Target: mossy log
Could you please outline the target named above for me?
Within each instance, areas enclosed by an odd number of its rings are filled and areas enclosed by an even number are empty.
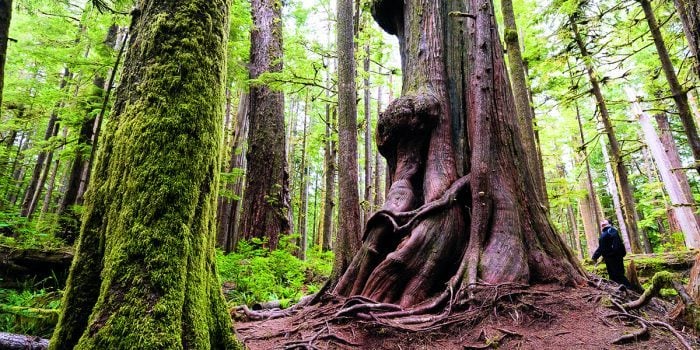
[[[0,274],[4,280],[11,279],[20,279],[34,277],[42,278],[55,276],[63,281],[70,267],[71,262],[73,258],[73,252],[70,248],[56,249],[24,248],[15,247],[4,245],[0,245]]]
[[[694,263],[698,250],[690,250],[686,251],[673,252],[657,254],[641,254],[629,255],[624,258],[626,264],[633,260],[637,268],[637,272],[640,277],[650,277],[660,271],[683,272],[690,270]]]
[[[43,350],[48,348],[48,340],[42,338],[24,335],[13,334],[0,332],[0,349],[9,350]]]

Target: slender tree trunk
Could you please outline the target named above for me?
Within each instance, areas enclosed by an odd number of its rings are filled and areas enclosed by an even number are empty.
[[[363,64],[363,69],[365,73],[364,82],[364,108],[365,122],[364,153],[365,162],[363,209],[363,219],[361,222],[363,226],[369,218],[371,212],[373,183],[372,180],[372,149],[371,117],[370,100],[371,96],[370,87],[370,79],[369,75],[370,65],[370,47],[368,43],[365,47],[365,56]]]
[[[672,173],[674,174],[678,181],[684,197],[689,201],[688,203],[692,208],[696,208],[696,205],[688,179],[682,164],[678,149],[675,141],[673,137],[667,115],[664,113],[659,113],[654,116],[660,132],[660,138],[664,148],[665,153],[670,163]],[[700,222],[700,216],[696,215],[696,221]]]
[[[628,251],[632,250],[630,240],[628,227],[624,216],[617,183],[615,181],[615,176],[608,151],[605,141],[601,137],[601,148],[606,168],[606,173],[608,188],[610,194],[613,202],[613,207],[618,223],[619,231],[623,239],[625,246]]]
[[[374,0],[372,4],[373,16],[383,29],[399,38],[403,71],[403,96],[392,102],[380,117],[377,129],[377,148],[388,160],[392,181],[386,203],[367,223],[362,246],[334,291],[342,295],[362,295],[378,302],[394,303],[404,307],[435,304],[450,299],[453,291],[480,281],[497,284],[507,282],[530,283],[544,282],[579,283],[583,281],[583,273],[574,256],[551,226],[529,169],[522,158],[523,146],[519,137],[513,137],[517,127],[514,102],[507,78],[501,45],[490,1],[472,0],[466,2],[442,0]],[[459,149],[455,141],[462,137],[468,141],[469,150]],[[449,13],[470,15],[454,18]],[[465,163],[458,161],[457,153],[464,157]]]
[[[382,185],[382,181],[384,178],[384,160],[381,156],[379,152],[375,152],[374,179],[374,197],[372,203],[372,211],[380,210],[381,205],[384,201],[384,195],[383,195],[385,191]],[[377,116],[380,115],[383,107],[382,104],[382,87],[380,84],[377,89]]]
[[[700,139],[696,124],[691,113],[686,90],[682,86],[679,81],[669,55],[652,8],[649,0],[638,0],[642,7],[656,47],[662,67],[668,83],[679,115],[695,160],[694,168],[700,173]]]
[[[241,220],[241,237],[247,239],[256,237],[269,239],[269,249],[276,249],[280,235],[288,234],[290,229],[289,215],[290,205],[287,166],[285,153],[284,93],[274,91],[264,85],[255,85],[250,88],[250,125],[246,177],[246,188],[244,193]],[[253,80],[266,72],[279,72],[282,68],[282,2],[275,0],[253,0],[251,4],[253,23],[251,38],[250,76]]]
[[[4,87],[5,73],[5,67],[7,51],[9,39],[9,30],[12,14],[13,0],[0,0],[0,111],[2,108],[2,101]]]
[[[224,200],[224,208],[222,211],[222,215],[225,219],[220,220],[218,239],[219,245],[228,253],[234,251],[237,245],[239,231],[240,207],[245,177],[241,174],[233,182],[227,185],[227,189],[232,197]],[[247,93],[241,93],[240,95],[231,145],[230,158],[228,168],[230,172],[234,172],[241,171],[246,168],[246,147],[249,125],[249,98]]]
[[[83,226],[62,304],[63,309],[50,344],[50,349],[131,349],[137,344],[141,348],[186,349],[235,349],[231,322],[219,284],[214,256],[216,202],[220,168],[221,129],[226,56],[228,3],[224,0],[191,0],[183,3],[161,0],[142,0],[134,14],[132,36],[110,124],[100,151],[86,201]],[[156,96],[178,103],[162,103]]]
[[[50,177],[48,181],[48,184],[45,196],[44,196],[41,210],[40,221],[45,214],[49,211],[52,202],[54,187],[55,189],[56,178],[58,171],[60,163],[60,159],[56,159],[52,168]]]
[[[586,195],[580,200],[579,208],[583,221],[584,230],[587,244],[588,256],[592,257],[595,251],[598,247],[599,225],[602,219],[601,207],[599,205],[597,193],[595,189],[589,158],[589,154],[586,147],[586,141],[583,128],[582,120],[578,103],[575,102],[575,108],[579,132],[582,156],[585,164],[585,178],[583,178],[581,188],[585,190]],[[622,234],[627,238],[627,233],[625,232]]]
[[[335,142],[333,136],[334,123],[336,112],[335,107],[331,113],[329,105],[326,105],[326,120],[325,143],[324,161],[325,177],[325,191],[324,208],[323,227],[322,234],[323,238],[322,249],[325,251],[331,250],[331,246],[333,223],[333,211],[335,204],[335,191],[336,157]]]
[[[356,102],[357,94],[355,81],[356,77],[353,32],[353,0],[337,0],[337,30],[338,70],[338,136],[339,212],[339,227],[335,247],[335,261],[331,280],[336,281],[346,270],[354,254],[359,250],[361,234],[359,198],[358,190],[357,129],[357,109]]]
[[[72,244],[78,236],[80,228],[80,214],[70,207],[81,204],[78,199],[81,197],[81,188],[84,188],[83,176],[85,167],[89,167],[90,148],[92,147],[92,141],[94,134],[96,117],[90,114],[92,107],[87,107],[86,114],[81,124],[77,140],[75,152],[75,156],[70,167],[66,189],[63,197],[58,207],[57,214],[59,217],[59,224],[60,228],[56,235],[61,238]],[[104,99],[104,92],[105,80],[101,77],[95,77],[93,84],[90,98],[97,98]]]
[[[651,122],[650,118],[643,110],[640,104],[636,100],[634,93],[630,90],[627,95],[632,101],[632,110],[638,119],[647,144],[650,149],[665,188],[670,198],[675,218],[677,219],[685,238],[686,247],[691,248],[700,248],[700,228],[694,214],[692,205],[694,201],[685,194],[676,175],[672,171],[672,166],[659,137]]]
[[[606,103],[601,90],[599,81],[593,65],[591,61],[592,57],[587,48],[577,25],[576,19],[573,15],[570,19],[571,29],[585,65],[592,89],[604,128],[605,133],[607,134],[610,154],[612,158],[612,166],[614,173],[614,178],[620,191],[621,208],[624,220],[620,220],[621,227],[623,222],[627,228],[631,252],[637,254],[643,252],[643,247],[640,242],[640,236],[637,223],[635,209],[632,187],[628,177],[628,173],[622,158],[622,151],[615,134]]]
[[[583,256],[583,253],[581,249],[580,238],[580,234],[573,206],[570,203],[567,207],[567,216],[571,229],[569,233],[572,241],[570,246],[582,260]]]
[[[535,176],[534,180],[538,190],[538,194],[546,206],[549,207],[546,185],[542,163],[535,140],[535,135],[533,127],[534,117],[534,111],[530,103],[530,96],[525,67],[522,56],[512,0],[501,0],[501,5],[505,28],[504,29],[505,35],[504,40],[508,57],[508,62],[511,81],[514,95],[516,111],[518,116],[519,134],[522,139],[525,150],[525,157],[527,164],[531,171]]]
[[[308,238],[308,184],[308,171],[306,145],[307,147],[308,119],[309,101],[307,93],[304,110],[303,122],[303,129],[301,153],[300,175],[299,188],[299,200],[298,231],[300,236],[298,257],[304,261],[306,257],[306,250]]]
[[[35,195],[39,187],[40,178],[49,152],[49,150],[42,150],[37,157],[37,160],[33,169],[32,173],[21,207],[21,216],[26,217],[30,216],[32,211]],[[46,142],[54,135],[54,131],[56,130],[57,115],[54,111],[50,116],[44,137],[44,141]],[[49,161],[49,167],[50,165],[50,159]]]
[[[674,0],[675,5],[683,26],[683,28],[691,53],[695,58],[695,63],[696,75],[700,78],[700,3],[695,0]]]

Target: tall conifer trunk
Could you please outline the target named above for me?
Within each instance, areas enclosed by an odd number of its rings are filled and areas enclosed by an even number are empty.
[[[548,199],[543,167],[540,154],[535,141],[535,133],[533,128],[534,118],[534,110],[531,105],[530,95],[525,66],[521,52],[518,31],[516,23],[512,0],[501,0],[501,5],[505,28],[504,27],[505,34],[504,41],[506,45],[506,51],[508,55],[508,63],[511,83],[514,95],[516,109],[518,116],[519,133],[523,143],[527,164],[534,176],[534,181],[538,189],[538,195],[540,196],[542,203],[548,207]]]
[[[589,52],[578,26],[577,19],[577,15],[571,15],[569,23],[574,39],[578,47],[585,66],[600,115],[601,121],[608,139],[609,149],[612,160],[612,166],[614,174],[614,178],[620,191],[621,209],[628,233],[631,251],[636,254],[643,252],[644,249],[640,242],[640,236],[637,223],[632,187],[628,177],[628,173],[622,158],[622,151],[616,136],[609,113],[592,60],[592,56]]]
[[[289,214],[290,204],[287,167],[285,151],[284,94],[264,85],[252,85],[250,89],[250,112],[245,194],[243,198],[243,210],[240,223],[241,237],[245,239],[256,237],[269,239],[268,246],[272,249],[277,247],[280,235],[288,234],[290,230]],[[250,78],[255,79],[265,72],[279,72],[282,68],[282,0],[251,0],[253,23],[251,34]]]
[[[357,133],[357,92],[355,80],[356,75],[354,49],[353,14],[353,0],[337,0],[337,7],[338,90],[338,181],[339,199],[338,232],[334,249],[335,259],[331,280],[336,281],[340,275],[344,273],[353,256],[359,250],[361,229],[358,186]]]
[[[674,3],[682,23],[684,32],[688,42],[691,53],[695,58],[695,67],[698,78],[700,78],[700,3],[696,0],[674,0]]]
[[[2,100],[4,87],[6,58],[9,39],[9,30],[12,14],[13,0],[0,0],[0,111],[2,108]]]
[[[654,13],[649,0],[638,0],[642,7],[661,63],[662,69],[665,75],[671,91],[676,108],[683,126],[692,152],[695,160],[695,168],[700,173],[700,137],[698,133],[697,127],[690,109],[687,93],[679,81],[661,33]]]
[[[228,27],[228,2],[224,0],[192,0],[177,2],[162,0],[140,0],[133,13],[132,32],[120,87],[86,198],[82,229],[62,304],[62,313],[50,344],[51,349],[230,349],[235,347],[231,331],[231,322],[220,287],[215,266],[215,215],[219,174]]]

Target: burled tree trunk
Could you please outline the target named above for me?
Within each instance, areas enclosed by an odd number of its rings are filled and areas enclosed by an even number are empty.
[[[220,165],[221,127],[223,114],[226,50],[228,31],[228,2],[224,0],[191,0],[184,2],[157,0],[140,0],[134,15],[132,35],[114,108],[98,158],[86,200],[83,225],[62,305],[62,313],[50,344],[50,349],[131,349],[136,346],[146,349],[235,349],[230,321],[218,280],[214,255],[215,233],[215,215]]]
[[[9,39],[9,30],[12,14],[13,0],[0,0],[0,111],[2,107],[2,100],[4,87],[5,69],[6,57]]]
[[[337,0],[337,20],[338,80],[338,181],[339,200],[338,231],[334,247],[335,259],[331,281],[335,281],[345,272],[353,256],[359,250],[361,229],[358,184],[357,135],[357,107],[356,103],[357,93],[355,81],[356,76],[354,52],[353,13],[353,0]]]
[[[285,149],[284,96],[282,92],[275,91],[264,85],[252,85],[250,89],[250,107],[246,181],[240,227],[242,239],[249,239],[255,237],[269,239],[268,245],[270,249],[276,249],[280,235],[288,234],[290,229],[289,214],[290,199]],[[251,7],[253,22],[251,37],[250,78],[255,79],[265,72],[279,72],[282,68],[282,2],[277,0],[251,0]]]
[[[647,21],[661,63],[662,69],[665,75],[671,91],[675,105],[686,134],[688,142],[694,157],[696,170],[700,173],[700,137],[698,133],[697,127],[690,109],[687,93],[679,81],[674,67],[665,44],[657,21],[649,0],[639,0]],[[695,0],[695,7],[699,6]]]
[[[608,138],[609,150],[612,160],[612,167],[614,174],[614,178],[620,191],[620,196],[623,218],[627,228],[631,252],[637,254],[642,252],[643,248],[640,242],[640,237],[636,217],[632,186],[628,178],[628,173],[622,158],[622,151],[616,136],[609,113],[592,60],[592,56],[589,52],[578,26],[576,16],[570,16],[570,25],[574,39],[578,47],[585,66],[600,115],[601,120]]]
[[[392,181],[387,199],[382,209],[371,217],[365,230],[362,248],[334,290],[339,295],[362,295],[377,301],[394,303],[407,308],[449,294],[449,290],[458,290],[461,283],[470,284],[479,280],[489,283],[516,282],[531,283],[546,282],[577,283],[583,281],[583,273],[575,257],[549,223],[544,206],[538,200],[537,189],[524,159],[523,147],[517,134],[517,117],[490,0],[472,0],[467,3],[445,0],[376,0],[371,3],[374,17],[387,32],[398,35],[401,51],[404,83],[402,97],[392,102],[380,117],[377,132],[378,149],[388,160]],[[467,149],[459,149],[459,138],[466,140]]]
[[[512,0],[501,0],[502,11],[505,28],[504,40],[508,57],[508,65],[514,96],[516,110],[518,117],[519,133],[523,143],[525,154],[525,159],[529,168],[534,177],[534,182],[538,189],[538,193],[542,203],[549,208],[546,185],[543,168],[537,145],[535,141],[535,133],[533,128],[534,118],[534,110],[531,105],[529,86],[527,80],[525,67],[520,47],[519,37],[516,23]]]

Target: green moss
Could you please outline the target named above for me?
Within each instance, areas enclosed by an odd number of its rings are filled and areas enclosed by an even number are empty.
[[[51,349],[131,349],[137,344],[140,349],[229,349],[238,347],[233,338],[231,323],[220,288],[214,257],[216,193],[219,174],[224,75],[225,71],[228,3],[224,0],[194,0],[182,3],[159,0],[142,0],[139,4],[144,11],[135,24],[130,51],[126,58],[122,82],[87,196],[81,234],[64,301],[65,308],[51,342]]]
[[[512,43],[517,44],[518,42],[518,34],[516,30],[510,29],[505,29],[504,39],[506,43]]]

